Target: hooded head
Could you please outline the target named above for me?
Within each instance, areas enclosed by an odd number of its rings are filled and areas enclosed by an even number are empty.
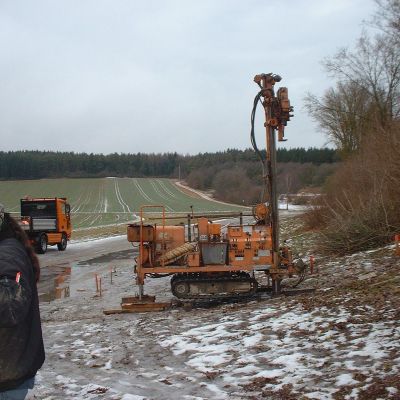
[[[15,219],[11,217],[9,213],[5,212],[4,206],[0,203],[0,241],[11,238],[15,238],[24,246],[31,261],[34,269],[35,276],[37,281],[39,280],[40,272],[40,268],[38,258],[34,252],[29,240],[25,233]]]

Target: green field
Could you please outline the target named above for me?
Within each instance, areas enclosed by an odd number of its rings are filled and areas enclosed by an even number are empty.
[[[73,226],[75,230],[119,224],[134,220],[139,213],[141,205],[164,205],[167,213],[189,213],[191,204],[195,213],[227,211],[240,211],[244,207],[232,205],[228,205],[208,200],[195,195],[191,195],[183,191],[169,179],[147,178],[114,178],[81,179],[51,179],[20,181],[0,181],[0,203],[4,204],[7,211],[19,213],[19,202],[21,198],[28,195],[34,197],[67,197],[71,205]]]

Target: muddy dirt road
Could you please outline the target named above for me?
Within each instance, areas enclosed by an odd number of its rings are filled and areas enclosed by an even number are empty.
[[[213,390],[207,388],[209,383],[205,375],[186,365],[183,358],[164,350],[160,342],[162,332],[166,333],[164,326],[164,317],[168,320],[173,316],[175,323],[179,324],[181,310],[166,313],[138,314],[104,316],[102,311],[106,308],[117,308],[122,296],[135,294],[132,265],[136,252],[124,237],[71,245],[66,253],[51,252],[41,257],[42,266],[42,280],[39,286],[44,337],[47,357],[46,363],[38,375],[38,385],[31,395],[41,399],[162,399],[174,398],[179,387],[179,398],[188,399],[215,398]],[[157,294],[158,299],[171,300],[168,278],[150,280],[146,288],[149,294]],[[94,278],[95,273],[102,277],[102,296],[97,295]],[[110,267],[113,281],[111,282]]]
[[[100,240],[92,240],[81,242],[70,242],[65,252],[59,252],[56,246],[49,247],[47,253],[43,255],[39,255],[40,263],[42,268],[68,263],[78,262],[104,255],[126,250],[132,249],[132,245],[127,240],[125,235],[123,236],[118,236]]]
[[[317,286],[316,294],[291,298],[280,298],[237,304],[226,304],[211,308],[186,311],[182,308],[174,308],[168,311],[144,314],[103,315],[103,309],[118,308],[122,297],[135,294],[133,267],[136,252],[123,236],[70,245],[65,253],[51,250],[40,258],[42,265],[42,280],[39,286],[42,322],[46,353],[46,362],[38,374],[36,387],[30,397],[41,400],[74,399],[143,400],[274,399],[368,399],[373,398],[396,399],[400,391],[400,294],[396,280],[400,271],[400,258],[395,257],[391,248],[362,253],[352,256],[320,260],[315,275],[308,277],[303,286]],[[156,294],[159,301],[171,300],[169,277],[146,280],[146,294]],[[389,280],[384,292],[375,283],[372,291],[370,279],[372,272],[383,282]],[[102,297],[96,290],[94,274],[102,278]],[[309,240],[297,234],[299,243]]]

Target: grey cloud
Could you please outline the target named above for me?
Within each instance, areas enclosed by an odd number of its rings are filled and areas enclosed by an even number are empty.
[[[296,116],[287,128],[288,147],[307,146],[323,146],[325,139],[302,109],[305,91],[321,92],[333,83],[326,78],[320,64],[321,59],[334,53],[338,47],[353,44],[361,29],[361,21],[370,15],[374,5],[373,1],[337,1],[323,2],[315,0],[287,1],[166,1],[48,1],[1,1],[0,6],[0,44],[2,51],[0,62],[0,150],[26,149],[68,150],[94,152],[156,152],[173,151],[191,153],[249,147],[249,117],[252,101],[258,87],[251,80],[256,73],[272,71],[283,75],[282,85],[288,86]],[[262,140],[262,123],[257,129]]]

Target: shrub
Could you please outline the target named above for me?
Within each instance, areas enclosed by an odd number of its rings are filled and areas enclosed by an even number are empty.
[[[395,123],[385,130],[381,129],[370,135],[361,148],[355,155],[340,165],[336,172],[328,181],[326,188],[326,196],[305,217],[305,222],[309,228],[321,228],[320,248],[329,253],[333,252],[343,254],[363,250],[386,243],[391,240],[394,234],[400,232],[400,125]]]

